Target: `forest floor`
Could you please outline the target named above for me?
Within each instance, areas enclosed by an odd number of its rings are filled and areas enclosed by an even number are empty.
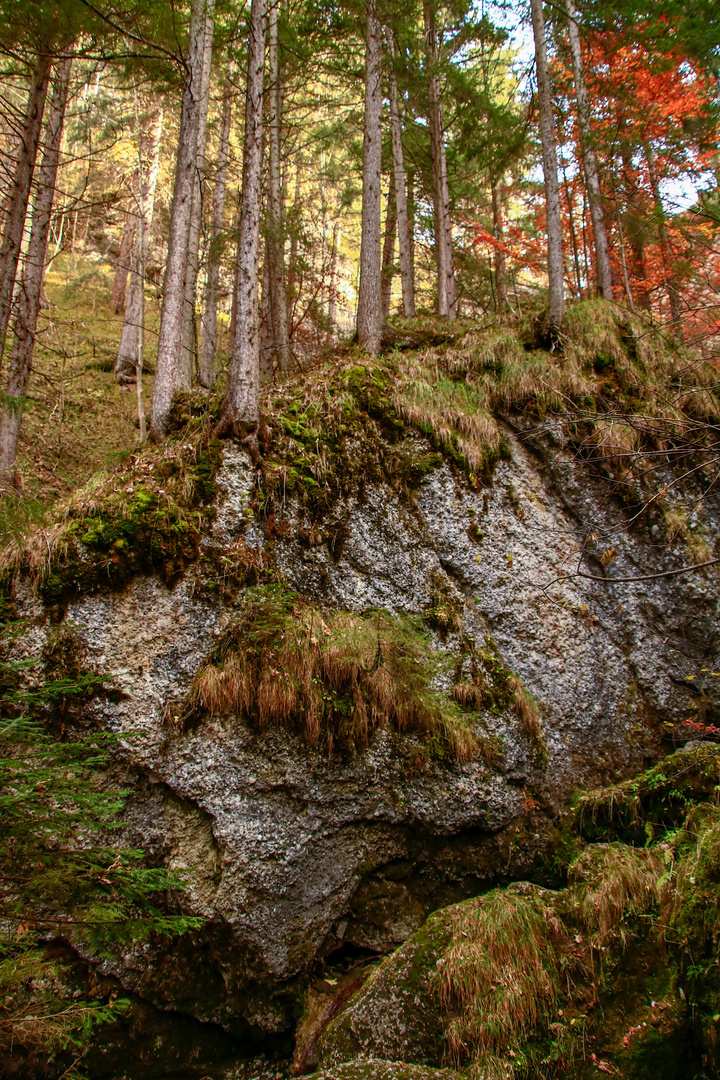
[[[34,359],[34,370],[21,432],[18,471],[22,479],[24,499],[14,503],[5,499],[0,528],[21,528],[29,516],[39,518],[55,502],[83,485],[95,472],[113,467],[130,454],[138,442],[137,401],[134,387],[120,388],[112,372],[124,317],[114,313],[108,300],[112,276],[103,265],[85,259],[71,268],[67,256],[61,255],[53,262],[46,279],[46,293],[51,306],[43,310]],[[154,369],[160,304],[148,298],[146,309],[147,364]],[[148,413],[152,395],[152,375],[145,373],[143,394]]]

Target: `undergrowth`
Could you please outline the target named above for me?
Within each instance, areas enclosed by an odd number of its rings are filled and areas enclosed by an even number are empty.
[[[720,746],[705,746],[676,753],[632,781],[582,796],[579,811],[579,826],[594,838],[569,867],[567,888],[553,893],[532,885],[509,886],[448,909],[452,934],[432,981],[445,1015],[447,1059],[472,1077],[494,1080],[594,1076],[598,1071],[629,1077],[692,1075],[708,1077],[718,1075],[717,1027],[720,1020],[720,969],[717,958],[720,941]],[[627,844],[629,830],[643,846]]]

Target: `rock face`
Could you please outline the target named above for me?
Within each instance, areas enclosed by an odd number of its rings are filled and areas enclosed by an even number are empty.
[[[167,723],[233,613],[202,594],[192,570],[170,591],[157,579],[136,579],[122,592],[93,595],[72,603],[65,616],[85,642],[92,661],[123,693],[120,703],[95,703],[96,719],[121,732],[134,788],[128,809],[129,836],[173,867],[193,866],[189,902],[209,919],[204,930],[165,953],[146,947],[111,968],[124,984],[154,1003],[218,1023],[234,1034],[282,1032],[292,1025],[297,993],[318,960],[337,951],[389,951],[411,936],[430,911],[479,892],[498,879],[525,877],[552,855],[556,818],[571,788],[635,770],[660,752],[659,725],[690,700],[682,652],[700,655],[717,640],[717,603],[712,585],[700,574],[611,585],[574,576],[579,550],[592,534],[617,553],[610,572],[627,578],[658,571],[658,554],[624,530],[622,513],[578,463],[551,442],[519,438],[508,431],[513,460],[499,463],[492,487],[473,493],[442,464],[424,481],[411,502],[382,486],[368,487],[334,507],[327,542],[303,547],[296,540],[303,512],[288,499],[285,538],[274,542],[272,557],[281,575],[320,605],[423,613],[439,588],[462,615],[462,632],[451,626],[436,645],[460,657],[463,637],[492,646],[537,702],[541,732],[529,731],[512,709],[487,710],[482,722],[499,749],[493,764],[432,759],[421,768],[413,766],[413,739],[379,730],[367,750],[349,759],[331,758],[284,730],[253,731],[235,717],[207,720],[182,734]],[[271,557],[264,534],[248,510],[255,469],[242,450],[228,445],[219,476],[218,514],[209,543],[221,549],[240,536],[264,558]]]

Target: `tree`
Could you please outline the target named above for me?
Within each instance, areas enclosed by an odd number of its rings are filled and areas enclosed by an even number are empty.
[[[412,261],[410,225],[408,215],[404,158],[402,138],[402,124],[400,112],[397,79],[394,67],[394,57],[395,53],[391,31],[387,37],[390,60],[389,73],[389,89],[395,196],[396,200],[399,258],[403,305],[403,312],[406,318],[413,318],[415,314],[415,304],[414,273]]]
[[[565,0],[565,8],[568,20],[568,33],[572,62],[577,110],[578,133],[593,230],[598,290],[608,300],[613,300],[612,275],[607,234],[605,224],[596,155],[592,143],[589,102],[585,81],[577,11],[572,0]]]
[[[31,231],[18,300],[18,313],[14,328],[14,338],[0,422],[0,489],[9,485],[13,478],[24,403],[28,390],[43,283],[50,225],[55,192],[63,127],[67,102],[72,59],[68,57],[57,65],[44,139],[43,155],[38,177],[37,194],[33,210]]]
[[[552,93],[548,63],[542,0],[531,0],[531,11],[535,48],[541,140],[544,178],[547,225],[549,300],[548,327],[552,333],[561,328],[564,316],[564,274],[561,207],[559,194],[557,156],[552,109]]]
[[[358,295],[357,332],[360,345],[373,355],[377,355],[380,348],[382,327],[381,272],[381,160],[382,142],[381,138],[382,84],[382,40],[376,0],[368,0],[366,14],[365,105],[364,114],[362,213],[360,263],[360,278]]]
[[[423,4],[429,109],[429,120],[433,177],[433,194],[435,229],[435,243],[438,277],[438,314],[453,320],[456,315],[456,295],[452,240],[452,228],[440,84],[438,69],[439,59],[437,33],[433,0],[425,0]]]
[[[252,0],[250,16],[242,186],[237,259],[236,312],[234,339],[229,363],[227,387],[218,423],[218,435],[248,439],[253,446],[259,421],[259,388],[260,346],[258,316],[258,292],[262,159],[263,104],[265,49],[265,0]]]
[[[53,57],[49,52],[45,51],[37,55],[30,77],[30,83],[25,112],[21,128],[15,169],[8,201],[0,251],[0,368],[2,363],[11,311],[14,284],[20,255],[23,231],[29,201],[34,170],[41,133],[43,112]]]
[[[212,389],[215,378],[215,359],[217,348],[217,312],[220,265],[222,250],[223,227],[231,119],[234,94],[233,82],[235,70],[235,60],[231,59],[228,66],[225,88],[223,96],[222,113],[213,192],[213,207],[210,240],[208,247],[207,266],[207,283],[206,298],[202,323],[202,339],[199,378],[199,383],[203,388]]]
[[[273,348],[280,370],[287,371],[290,361],[289,332],[284,257],[284,233],[281,164],[281,144],[283,91],[278,30],[278,5],[281,0],[272,0],[269,10],[269,118],[268,123],[269,147],[267,252],[269,280],[270,318]]]
[[[138,339],[141,324],[145,281],[144,267],[146,263],[150,228],[152,222],[155,192],[160,160],[160,146],[163,123],[163,110],[161,99],[156,99],[149,125],[149,131],[138,130],[138,165],[136,173],[136,209],[132,231],[134,242],[130,258],[129,275],[129,286],[127,290],[123,326],[114,371],[121,383],[136,382],[139,350]]]
[[[196,312],[197,287],[200,265],[200,243],[203,220],[207,129],[209,105],[213,39],[213,18],[206,14],[204,47],[201,78],[197,141],[192,201],[185,282],[185,301],[184,305],[182,351],[189,369],[188,379],[192,384],[194,363],[197,353],[197,335]]]
[[[196,174],[196,159],[201,106],[202,76],[208,28],[214,17],[215,0],[193,0],[188,53],[184,68],[183,97],[164,285],[150,428],[152,437],[160,440],[164,435],[173,400],[178,391],[191,387],[191,368],[182,350],[189,242]]]

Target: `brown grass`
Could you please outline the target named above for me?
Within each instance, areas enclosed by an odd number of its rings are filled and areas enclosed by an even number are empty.
[[[453,939],[442,958],[435,977],[435,986],[443,1006],[449,1016],[447,1028],[448,1053],[456,1068],[472,1061],[472,1075],[493,1078],[513,1075],[507,1053],[530,1035],[545,1030],[555,1014],[560,993],[560,968],[558,951],[566,934],[553,909],[538,898],[497,889],[473,902],[458,906],[453,929]]]
[[[430,687],[440,659],[414,622],[381,612],[362,615],[344,611],[323,613],[278,585],[251,590],[243,613],[218,660],[202,668],[195,679],[192,692],[194,709],[214,715],[235,713],[263,728],[279,725],[299,729],[310,744],[323,742],[331,753],[335,744],[365,748],[378,727],[434,739],[457,760],[469,760],[479,755],[479,742],[454,705]]]
[[[619,843],[590,845],[569,869],[569,884],[578,886],[582,917],[591,935],[591,943],[600,946],[612,936],[625,946],[629,935],[626,919],[647,913],[657,906],[659,898],[659,882],[664,864],[658,854],[646,849],[635,849]]]

